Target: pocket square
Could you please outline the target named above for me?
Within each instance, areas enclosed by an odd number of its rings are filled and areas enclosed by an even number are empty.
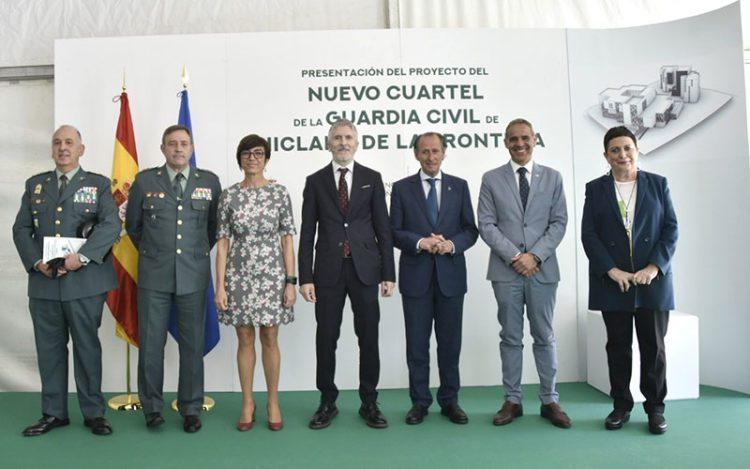
[[[366,184],[368,185],[361,186],[361,189],[366,189],[372,186],[370,184]]]

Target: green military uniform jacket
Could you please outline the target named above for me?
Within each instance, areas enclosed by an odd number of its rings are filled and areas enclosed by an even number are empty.
[[[28,273],[28,297],[37,299],[67,301],[98,295],[118,287],[117,280],[111,258],[111,247],[120,234],[121,226],[111,194],[111,184],[109,178],[79,169],[63,192],[59,195],[57,178],[54,171],[45,172],[27,179],[20,208],[13,226],[13,236],[16,247],[24,266]],[[79,252],[90,260],[89,264],[55,279],[48,278],[33,267],[43,258],[43,237],[48,236],[75,237],[78,227],[89,221],[95,221],[95,228]]]
[[[144,170],[138,174],[130,191],[126,219],[126,229],[139,253],[138,284],[140,288],[183,295],[206,289],[210,279],[210,251],[216,241],[216,216],[221,187],[219,179],[214,173],[192,167],[186,182],[183,199],[177,200],[165,166]]]

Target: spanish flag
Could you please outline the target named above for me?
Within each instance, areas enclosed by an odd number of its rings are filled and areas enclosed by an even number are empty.
[[[139,345],[137,299],[138,252],[126,232],[124,226],[129,191],[138,172],[138,160],[127,92],[123,91],[120,97],[120,113],[116,133],[112,172],[112,193],[121,223],[121,232],[119,240],[115,243],[112,250],[115,269],[119,284],[119,288],[108,293],[107,304],[117,322],[116,335],[136,347]]]

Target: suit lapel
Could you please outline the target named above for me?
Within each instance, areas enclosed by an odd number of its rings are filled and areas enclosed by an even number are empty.
[[[161,187],[165,194],[172,198],[176,200],[176,195],[172,187],[166,167],[165,165],[156,170],[158,171],[156,173],[158,183]]]
[[[540,165],[535,163],[532,168],[532,171],[529,179],[530,183],[530,188],[526,207],[527,211],[531,204],[535,194],[538,188],[544,180],[545,174],[545,168]],[[520,199],[520,192],[519,194],[519,201]]]
[[[509,162],[507,164],[501,167],[501,174],[502,178],[507,185],[510,193],[513,194],[514,200],[516,201],[518,209],[522,214],[524,211],[523,206],[520,197],[519,190],[512,167]],[[528,199],[527,202],[528,205]]]
[[[453,201],[453,197],[455,190],[453,178],[443,172],[442,174],[441,187],[441,195],[439,207],[437,226],[440,222],[443,217],[444,217]]]
[[[56,174],[53,170],[44,180],[43,189],[48,195],[51,199],[56,200],[59,198],[58,184],[57,183]]]
[[[190,174],[188,179],[187,179],[185,188],[184,193],[183,200],[191,200],[192,193],[194,189],[198,184],[200,180],[201,176],[200,172],[194,167],[190,167]]]
[[[619,208],[615,191],[615,183],[613,178],[610,173],[602,179],[603,191],[605,195],[606,202],[610,207],[619,223],[622,227],[622,215]]]
[[[352,167],[354,171],[352,175],[352,187],[350,188],[349,203],[349,209],[348,213],[352,213],[358,206],[362,204],[363,198],[362,190],[363,186],[367,186],[367,179],[361,166],[355,162]]]
[[[334,176],[332,164],[330,163],[320,171],[321,182],[326,193],[330,196],[334,206],[338,208],[339,212],[343,214],[340,203],[338,193],[338,178]]]
[[[642,171],[638,171],[637,176],[636,196],[635,207],[635,211],[633,215],[633,230],[634,228],[640,211],[640,207],[643,205],[643,201],[647,191],[648,183],[646,174]]]
[[[426,202],[426,198],[424,192],[423,185],[420,172],[412,176],[409,180],[411,190],[411,194],[418,206],[420,211],[424,214],[427,221],[431,224],[430,218],[428,214]]]

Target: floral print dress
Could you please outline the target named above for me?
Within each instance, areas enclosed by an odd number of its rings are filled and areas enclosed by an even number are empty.
[[[294,318],[292,308],[284,308],[282,305],[286,274],[280,240],[282,235],[296,235],[290,198],[287,190],[283,185],[270,183],[260,188],[242,188],[238,182],[222,192],[219,203],[217,238],[231,239],[225,275],[225,288],[228,299],[228,311],[219,312],[218,320],[224,324],[235,326],[271,326],[290,323]]]

